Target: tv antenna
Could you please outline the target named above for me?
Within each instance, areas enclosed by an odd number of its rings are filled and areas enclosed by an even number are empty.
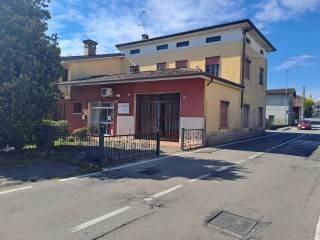
[[[143,27],[144,31],[144,34],[147,34],[147,12],[146,10],[142,10],[141,13],[142,23],[138,25],[142,27]]]

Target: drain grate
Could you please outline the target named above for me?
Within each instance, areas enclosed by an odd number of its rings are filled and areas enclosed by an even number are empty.
[[[153,175],[158,173],[161,172],[158,168],[156,168],[150,167],[152,168],[148,168],[141,170],[143,171],[139,171],[140,174],[147,175]]]
[[[209,221],[209,224],[219,228],[225,230],[232,232],[236,234],[244,236],[248,235],[251,230],[257,225],[258,221],[253,220],[248,218],[233,214],[226,211],[220,211],[214,218]]]

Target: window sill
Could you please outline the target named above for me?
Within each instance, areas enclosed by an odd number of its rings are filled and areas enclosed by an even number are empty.
[[[82,115],[82,113],[71,113],[74,115]]]

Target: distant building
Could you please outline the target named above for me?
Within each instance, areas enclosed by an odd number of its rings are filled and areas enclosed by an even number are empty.
[[[313,108],[313,117],[320,118],[320,100],[319,100],[315,102]]]
[[[304,98],[300,96],[296,95],[296,91],[292,88],[286,89],[276,89],[266,90],[266,111],[267,125],[295,125],[297,121],[301,120],[303,117],[302,111],[304,102]]]

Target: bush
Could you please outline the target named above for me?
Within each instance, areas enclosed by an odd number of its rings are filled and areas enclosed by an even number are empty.
[[[89,130],[88,128],[84,127],[82,128],[81,128],[74,130],[75,137],[79,139],[80,141],[84,141],[88,138]]]
[[[34,139],[35,144],[40,148],[43,148],[47,146],[53,146],[55,140],[66,137],[68,133],[68,123],[65,121],[63,121],[43,120],[41,124],[36,128]]]

